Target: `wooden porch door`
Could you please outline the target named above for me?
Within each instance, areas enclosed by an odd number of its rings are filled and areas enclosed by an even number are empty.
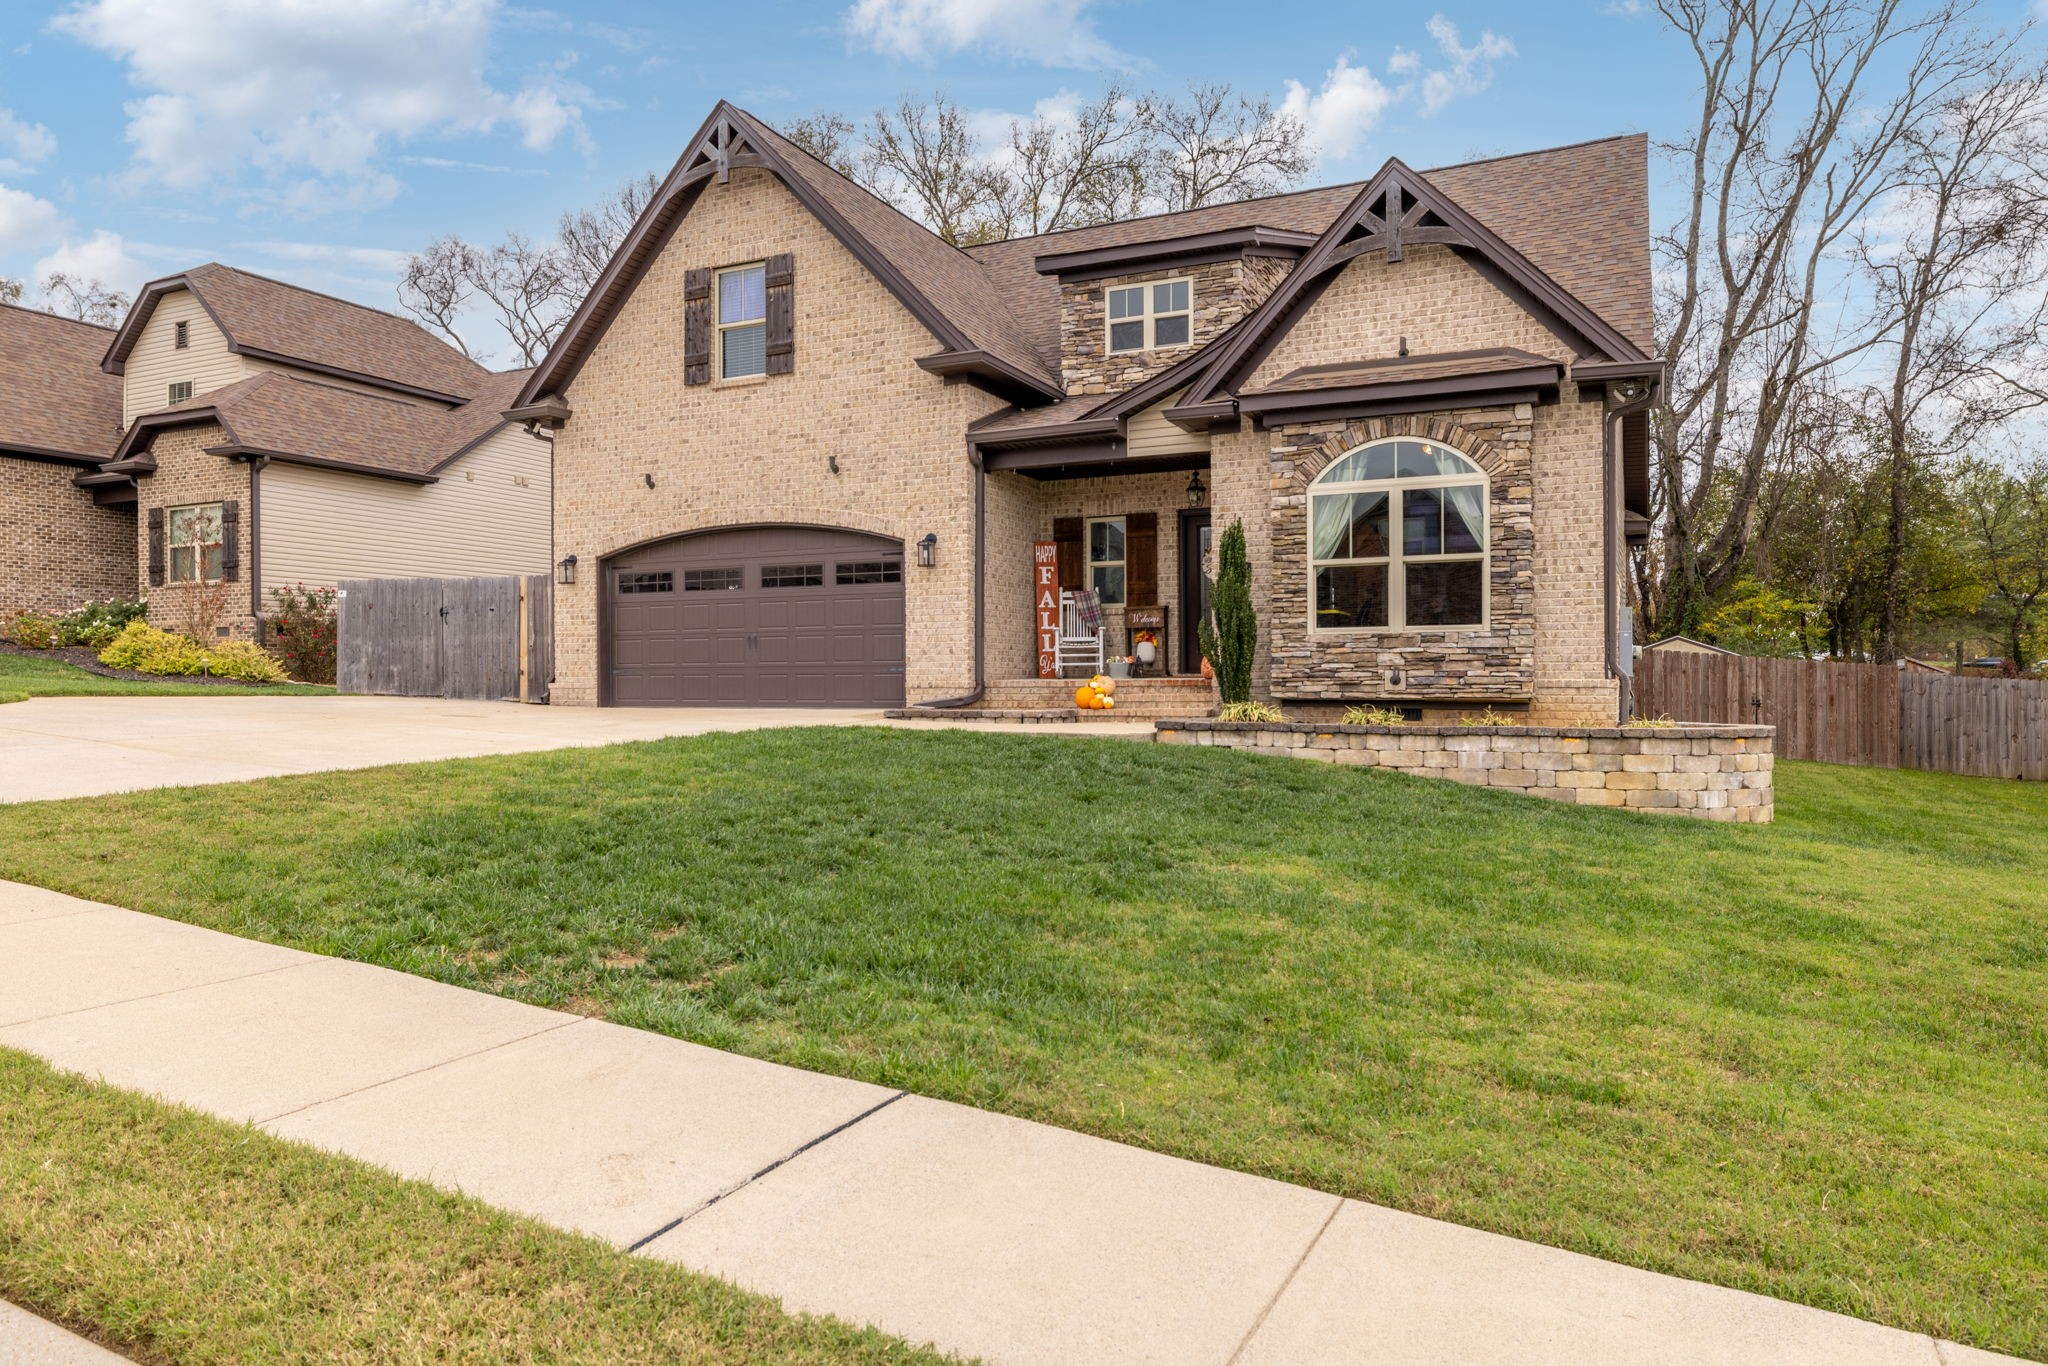
[[[1184,674],[1199,674],[1201,661],[1198,624],[1206,619],[1210,608],[1210,585],[1201,568],[1211,547],[1211,515],[1207,508],[1183,510],[1180,515],[1178,552],[1179,580],[1179,671]]]

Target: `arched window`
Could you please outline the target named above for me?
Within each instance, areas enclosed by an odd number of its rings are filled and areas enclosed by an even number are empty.
[[[1319,630],[1360,629],[1420,630],[1483,625],[1486,611],[1488,486],[1484,472],[1468,458],[1436,442],[1392,438],[1361,446],[1333,462],[1316,480],[1310,492],[1312,627]]]

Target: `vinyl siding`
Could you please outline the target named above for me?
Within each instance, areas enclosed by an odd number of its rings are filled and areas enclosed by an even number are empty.
[[[229,350],[226,339],[190,290],[180,289],[161,297],[124,365],[123,426],[139,415],[169,406],[168,387],[173,382],[191,381],[195,397],[241,379],[249,373],[242,358]],[[188,347],[181,350],[174,347],[175,323],[188,322]]]
[[[260,568],[264,589],[291,582],[328,585],[353,577],[458,577],[547,572],[551,565],[550,447],[510,425],[441,473],[439,483],[424,485],[280,463],[269,464],[260,475]]]
[[[1209,433],[1191,433],[1175,425],[1164,417],[1164,410],[1180,402],[1184,394],[1184,390],[1175,393],[1128,419],[1126,426],[1127,454],[1132,457],[1155,456],[1191,452],[1207,452],[1212,448]]]

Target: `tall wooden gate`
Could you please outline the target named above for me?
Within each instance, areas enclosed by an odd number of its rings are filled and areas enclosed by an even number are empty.
[[[362,579],[341,581],[337,593],[337,688],[342,693],[546,702],[552,671],[551,579],[546,575],[446,579]]]

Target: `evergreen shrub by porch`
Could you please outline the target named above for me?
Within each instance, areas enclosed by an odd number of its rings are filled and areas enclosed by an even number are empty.
[[[131,622],[98,656],[107,666],[160,675],[187,676],[198,675],[256,683],[288,682],[286,671],[263,649],[248,641],[226,641],[208,648],[187,637],[155,628],[142,621]]]
[[[23,611],[14,617],[7,631],[16,643],[26,649],[49,649],[58,643],[59,624],[56,618],[40,613]]]
[[[1242,520],[1235,520],[1220,541],[1217,577],[1212,594],[1210,618],[1199,625],[1199,641],[1204,656],[1211,662],[1222,704],[1249,702],[1252,670],[1257,638],[1257,621],[1251,598],[1249,566]]]
[[[310,587],[299,583],[271,590],[272,613],[266,618],[266,634],[274,653],[292,677],[303,682],[333,684],[336,676],[336,590],[330,587]]]
[[[119,636],[129,623],[144,618],[148,606],[143,600],[110,598],[88,602],[61,617],[57,622],[58,644],[103,649]]]

